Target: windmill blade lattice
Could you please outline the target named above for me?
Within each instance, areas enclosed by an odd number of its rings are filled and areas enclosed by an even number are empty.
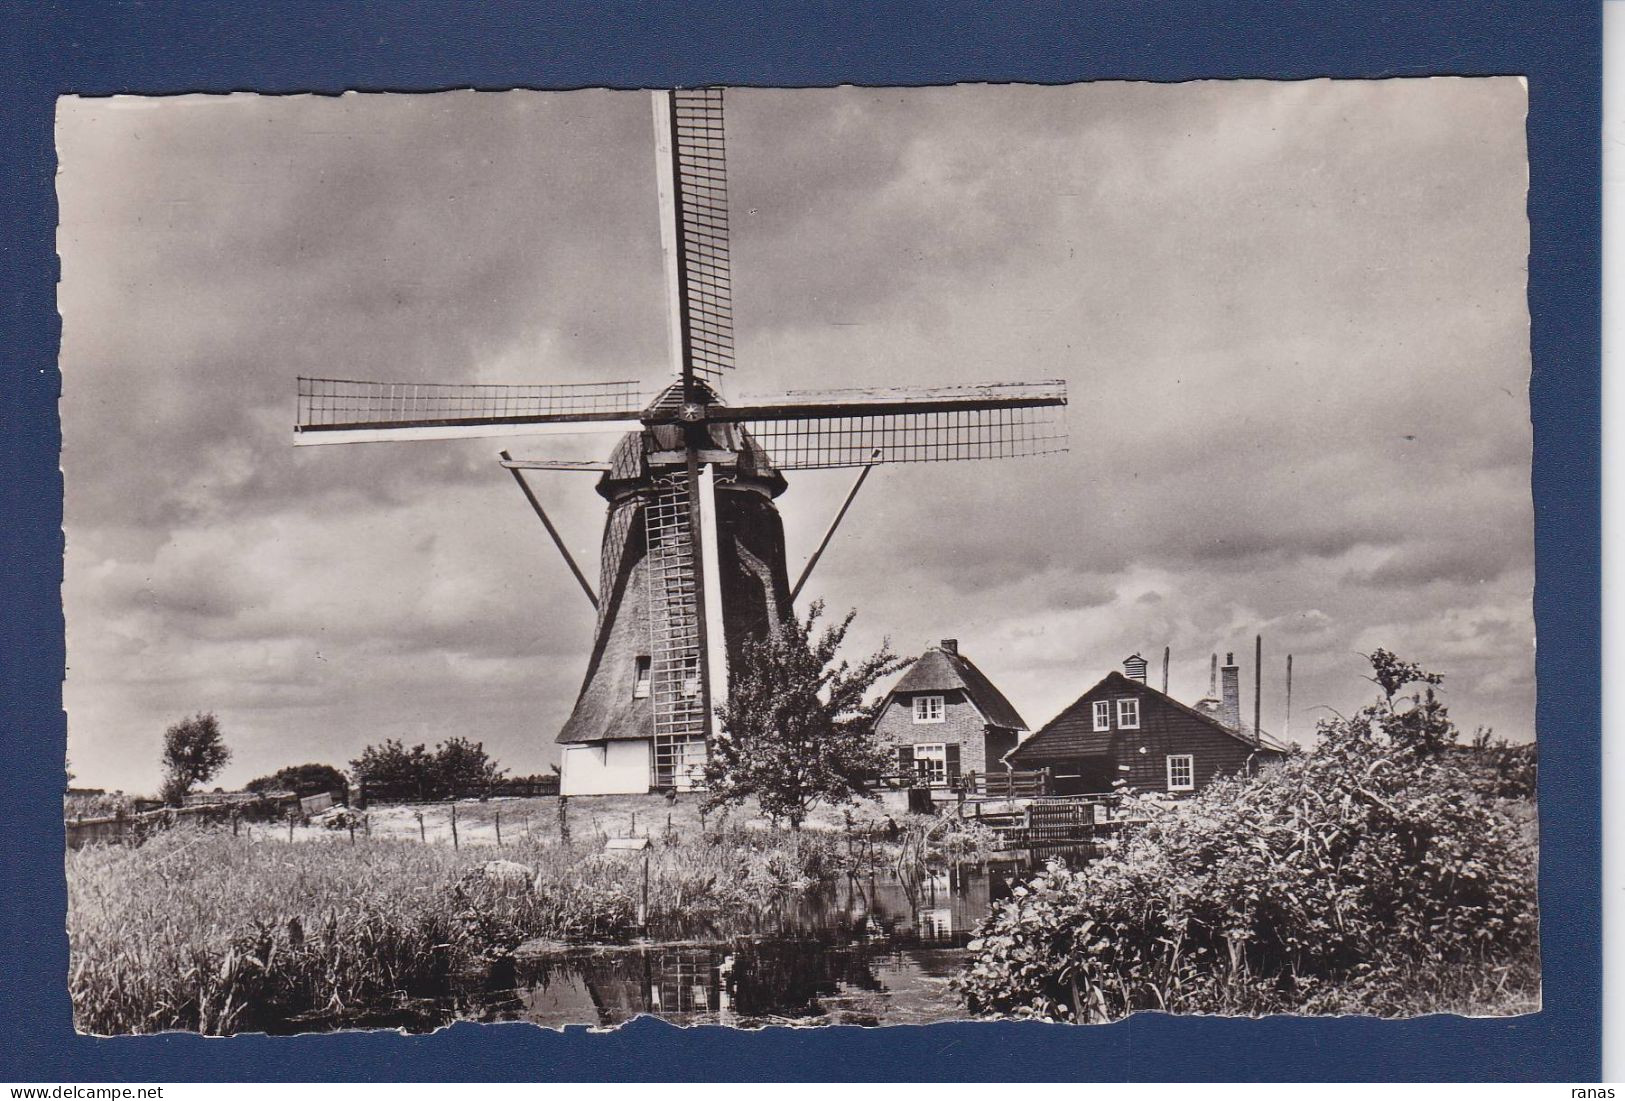
[[[947,411],[746,422],[746,426],[778,470],[796,470],[859,467],[875,464],[1001,459],[1044,455],[1068,451],[1068,437],[1062,409],[1004,409]]]
[[[671,121],[678,228],[680,293],[687,367],[694,375],[714,382],[734,364],[734,346],[727,180],[722,90],[717,88],[677,90],[670,94]]]
[[[480,429],[548,424],[555,425],[636,422],[641,413],[640,383],[633,381],[524,385],[385,382],[298,377],[296,443],[324,442],[343,432],[454,429],[464,436]]]
[[[1069,449],[1065,417],[1068,389],[1063,381],[944,387],[803,391],[714,410],[712,417],[743,423],[779,470],[868,466],[872,464],[1000,459],[1059,453]]]

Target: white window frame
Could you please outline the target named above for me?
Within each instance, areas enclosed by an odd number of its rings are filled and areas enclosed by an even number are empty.
[[[1175,754],[1166,756],[1167,787],[1169,791],[1195,791],[1194,755],[1189,754]],[[1182,784],[1175,782],[1176,763],[1182,763],[1186,782]]]
[[[1140,716],[1139,699],[1133,696],[1118,698],[1116,702],[1117,724],[1120,729],[1129,730],[1136,730],[1140,728]]]
[[[646,698],[650,696],[652,685],[652,660],[649,656],[639,655],[635,659],[633,698]]]
[[[945,707],[944,696],[939,694],[913,696],[912,704],[913,724],[920,725],[941,723],[945,722]]]
[[[1111,714],[1112,710],[1110,700],[1098,700],[1093,702],[1093,732],[1109,731],[1111,727]]]
[[[915,767],[929,786],[946,786],[948,780],[946,742],[918,743],[913,746]]]

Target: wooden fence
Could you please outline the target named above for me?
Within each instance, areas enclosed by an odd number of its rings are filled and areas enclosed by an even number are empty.
[[[1111,792],[1086,795],[1034,798],[1025,800],[1019,805],[993,805],[993,809],[984,808],[980,801],[969,801],[959,809],[963,817],[973,818],[991,827],[999,835],[999,848],[1010,849],[1099,842],[1115,836],[1128,821],[1118,796]]]
[[[1049,796],[1053,787],[1049,769],[1034,771],[1013,771],[978,773],[973,771],[965,774],[961,782],[961,789],[966,796],[973,798],[1035,798]]]
[[[202,822],[229,822],[233,820],[305,819],[345,801],[344,793],[324,792],[301,798],[291,792],[250,793],[242,792],[213,792],[185,796],[181,807],[170,807],[147,800],[137,800],[134,811],[104,816],[66,819],[64,824],[68,849],[75,849],[91,844],[127,844],[141,841],[155,832],[186,820]]]
[[[560,777],[555,774],[498,780],[464,789],[454,789],[425,781],[392,784],[365,780],[356,785],[357,801],[361,807],[376,803],[401,804],[440,802],[460,798],[525,797],[558,796]]]
[[[199,821],[223,821],[232,818],[233,808],[222,804],[170,807],[100,817],[65,820],[66,843],[69,849],[77,849],[89,844],[122,844],[137,843],[157,832],[184,820]]]
[[[290,801],[298,797],[292,791],[271,791],[263,792],[241,791],[217,792],[195,793],[184,795],[181,802],[183,807],[256,804],[262,801],[269,800]]]

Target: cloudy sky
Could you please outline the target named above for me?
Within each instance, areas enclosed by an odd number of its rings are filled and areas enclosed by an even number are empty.
[[[1071,452],[1027,461],[884,467],[871,479],[805,594],[860,613],[849,644],[913,652],[953,635],[1037,727],[1131,652],[1173,650],[1173,694],[1197,698],[1212,650],[1246,653],[1265,635],[1265,728],[1284,727],[1284,655],[1295,654],[1293,734],[1367,697],[1359,653],[1383,645],[1441,670],[1459,724],[1531,738],[1534,695],[1523,84],[1510,78],[729,92],[728,123],[740,368],[727,390],[1067,378]],[[662,378],[665,333],[649,103],[642,92],[62,100],[58,124],[70,763],[83,784],[155,788],[163,728],[193,710],[216,711],[236,756],[220,781],[230,785],[296,761],[345,762],[382,737],[482,739],[514,773],[545,771],[585,666],[592,614],[486,440],[293,448],[295,376],[515,382]],[[795,572],[847,488],[849,471],[796,474],[781,504]],[[595,562],[603,514],[587,474],[533,479],[579,557]],[[587,436],[507,444],[522,455],[602,459],[613,440]]]

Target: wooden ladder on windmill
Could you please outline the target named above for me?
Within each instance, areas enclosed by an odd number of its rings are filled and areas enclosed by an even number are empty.
[[[704,760],[706,721],[700,687],[701,653],[699,634],[700,596],[696,582],[695,545],[691,523],[691,503],[687,474],[678,473],[656,481],[644,514],[647,539],[651,652],[651,697],[654,731],[653,778],[656,788],[690,789],[698,785]]]

